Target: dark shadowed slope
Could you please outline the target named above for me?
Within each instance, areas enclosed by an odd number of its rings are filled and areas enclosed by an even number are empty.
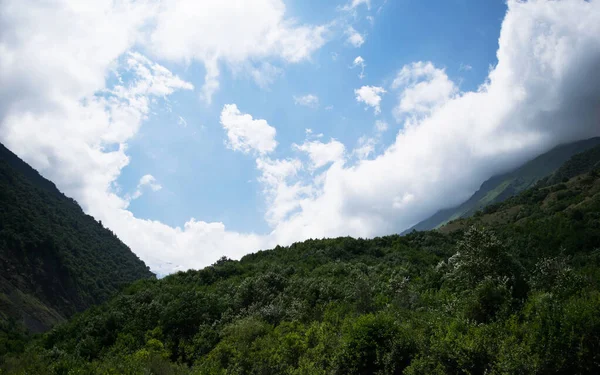
[[[0,143],[0,323],[8,327],[22,322],[30,330],[36,332],[43,331],[94,304],[104,302],[124,285],[139,279],[155,277],[145,264],[109,230],[105,228],[91,216],[85,214],[74,200],[63,195],[52,182],[45,179]]]
[[[435,229],[453,220],[470,217],[479,210],[491,204],[501,202],[533,186],[540,180],[550,175],[574,155],[587,150],[600,144],[600,137],[590,139],[559,146],[546,153],[539,156],[511,172],[493,177],[483,183],[478,191],[473,194],[469,199],[457,207],[441,210],[432,216],[410,228],[403,233],[408,233],[414,230],[418,231]]]

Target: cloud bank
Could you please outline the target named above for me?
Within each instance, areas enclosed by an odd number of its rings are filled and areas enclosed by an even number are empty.
[[[5,0],[0,5],[0,140],[81,204],[85,211],[101,220],[158,273],[205,266],[223,255],[237,258],[248,252],[310,238],[350,235],[367,237],[400,231],[440,209],[458,204],[476,190],[483,181],[561,143],[600,135],[600,1],[510,1],[499,38],[498,61],[477,91],[462,93],[442,68],[426,61],[401,66],[391,87],[379,87],[397,98],[392,111],[400,127],[394,142],[375,156],[373,147],[353,161],[345,145],[336,140],[307,139],[293,147],[293,157],[273,158],[277,145],[275,125],[242,112],[233,104],[224,107],[221,116],[224,138],[232,149],[254,158],[267,205],[265,219],[272,229],[264,234],[233,232],[222,223],[209,223],[191,217],[182,227],[171,227],[158,221],[138,219],[128,209],[128,200],[118,194],[115,181],[128,161],[127,144],[149,115],[153,100],[164,101],[176,90],[193,90],[192,85],[131,48],[145,45],[150,56],[171,61],[201,61],[206,69],[206,81],[200,91],[207,101],[218,87],[220,64],[236,64],[247,59],[277,58],[294,63],[305,59],[324,42],[325,27],[301,25],[286,19],[283,2],[263,0],[236,13],[221,2],[181,0],[170,4],[147,1],[44,2]],[[389,127],[379,123],[373,133],[365,135],[364,145]],[[376,111],[383,110],[381,102],[359,96]],[[214,38],[197,38],[210,30]],[[232,20],[223,25],[214,23],[223,19]],[[55,19],[72,21],[56,25]]]

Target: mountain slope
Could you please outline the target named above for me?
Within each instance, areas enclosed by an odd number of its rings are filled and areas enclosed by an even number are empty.
[[[582,219],[584,211],[597,216],[597,212],[600,212],[600,144],[588,150],[575,155],[549,176],[539,181],[534,188],[525,191],[502,202],[490,205],[481,211],[477,212],[473,217],[454,220],[439,228],[439,232],[448,233],[458,230],[463,230],[474,224],[497,225],[505,225],[509,223],[522,224],[525,218],[540,218],[558,212],[570,218],[574,218],[576,222]],[[600,221],[597,217],[594,225],[600,225]],[[550,225],[547,230],[551,230]]]
[[[239,261],[224,259],[202,270],[182,272],[157,280],[143,280],[131,285],[108,302],[82,313],[30,344],[26,352],[0,360],[0,372],[10,373],[161,374],[582,374],[600,373],[600,210],[600,171],[595,169],[595,149],[564,165],[567,171],[584,171],[584,175],[565,174],[560,184],[535,186],[470,218],[458,220],[436,231],[415,232],[405,236],[394,235],[369,240],[346,238],[311,240],[246,256]]]
[[[0,323],[12,325],[22,323],[32,332],[40,332],[93,305],[105,301],[123,286],[141,278],[150,278],[154,276],[141,260],[109,230],[105,228],[92,217],[85,214],[74,200],[63,195],[52,182],[46,180],[4,146],[0,145],[0,233]]]
[[[479,210],[491,204],[503,201],[533,186],[540,180],[550,175],[574,155],[587,150],[600,144],[600,137],[559,146],[546,153],[539,156],[513,171],[505,174],[493,177],[483,183],[478,191],[473,194],[469,199],[457,207],[441,210],[427,219],[417,224],[403,233],[408,233],[414,230],[418,231],[435,229],[453,220],[469,217]]]
[[[549,176],[539,182],[547,186],[560,183],[579,175],[590,172],[596,169],[600,168],[600,146],[596,146],[588,150],[575,155]]]

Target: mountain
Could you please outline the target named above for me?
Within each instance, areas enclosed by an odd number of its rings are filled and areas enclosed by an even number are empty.
[[[553,173],[537,182],[536,186],[504,201],[489,205],[471,217],[458,219],[446,224],[438,229],[441,233],[450,233],[457,230],[462,230],[476,224],[492,225],[496,226],[514,222],[521,223],[523,218],[540,218],[548,213],[559,213],[575,220],[570,224],[575,224],[582,219],[584,210],[595,215],[594,225],[600,225],[600,219],[597,214],[600,210],[600,187],[596,182],[600,177],[600,144],[588,150],[575,155]],[[549,225],[547,229],[565,231],[571,228],[553,228]]]
[[[574,177],[586,173],[591,172],[600,167],[600,146],[594,146],[594,147],[584,152],[577,154],[572,157],[553,173],[540,181],[541,184],[547,186],[565,182]]]
[[[435,229],[453,220],[469,217],[479,210],[491,204],[503,201],[535,185],[538,181],[551,174],[574,155],[589,149],[600,144],[600,137],[599,137],[563,145],[560,145],[548,152],[543,154],[528,162],[514,171],[493,177],[483,183],[478,191],[473,194],[468,200],[456,207],[439,211],[427,219],[406,230],[403,234],[407,234],[414,230],[418,231]]]
[[[79,315],[6,355],[0,358],[0,374],[21,374],[251,374],[600,374],[600,186],[599,151],[596,147],[570,159],[544,181],[523,192],[470,217],[457,220],[436,231],[413,232],[405,236],[394,235],[367,240],[348,238],[310,240],[245,256],[239,262],[224,258],[204,269],[177,273],[158,280],[141,280],[120,291],[114,298]]]
[[[144,263],[109,230],[105,228],[91,216],[85,214],[74,200],[63,195],[52,182],[48,181],[0,143],[0,323],[2,327],[12,327],[22,323],[32,332],[44,331],[93,305],[104,302],[124,286],[136,280],[155,277]]]

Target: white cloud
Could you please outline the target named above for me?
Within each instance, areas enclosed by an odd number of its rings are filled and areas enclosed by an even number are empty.
[[[334,139],[327,143],[323,143],[319,141],[308,141],[300,145],[293,145],[294,148],[307,153],[310,159],[312,168],[317,169],[322,167],[330,163],[342,163],[343,165],[344,160],[345,146],[340,142]]]
[[[307,106],[305,107],[313,108],[317,108],[319,104],[319,99],[316,95],[310,94],[306,94],[308,95],[298,96],[300,97],[294,96],[293,98],[296,105]]]
[[[276,226],[281,222],[287,219],[289,215],[300,208],[303,200],[312,195],[310,186],[305,186],[299,182],[290,182],[292,178],[296,177],[303,168],[301,161],[297,159],[274,160],[267,158],[256,158],[257,169],[262,173],[258,180],[262,185],[268,207],[265,218],[271,226]]]
[[[241,113],[235,104],[226,104],[222,110],[220,118],[220,123],[227,132],[228,141],[228,145],[232,150],[241,151],[245,153],[255,151],[262,155],[271,152],[276,148],[277,144],[275,140],[276,130],[268,124],[266,120],[262,119],[254,119],[251,115]]]
[[[156,180],[152,175],[148,174],[147,174],[140,178],[140,180],[138,186],[138,188],[142,187],[147,186],[153,191],[157,191],[162,189],[162,186],[156,182]]]
[[[358,139],[358,147],[353,150],[353,154],[357,156],[360,159],[365,159],[374,154],[375,152],[375,147],[378,142],[377,138],[367,137],[364,136]]]
[[[172,94],[175,90],[180,89],[192,90],[194,88],[192,84],[184,81],[171,73],[168,69],[158,64],[153,62],[146,57],[136,52],[129,52],[127,55],[127,67],[139,78],[138,83],[135,87],[130,87],[125,89],[121,86],[117,86],[114,93],[118,95],[121,92],[130,95],[151,95],[163,98]]]
[[[375,126],[376,130],[378,133],[382,133],[388,130],[388,123],[382,120],[377,120]]]
[[[287,207],[292,207],[280,221],[274,223],[270,238],[279,243],[288,243],[305,238],[331,237],[340,235],[371,236],[400,231],[440,209],[458,204],[476,190],[484,179],[517,165],[557,144],[600,134],[600,113],[596,110],[600,104],[600,77],[588,82],[600,60],[600,7],[593,3],[581,3],[533,1],[525,3],[510,1],[500,40],[499,63],[490,73],[489,79],[477,91],[460,93],[446,87],[441,98],[424,95],[428,90],[415,90],[412,112],[405,114],[413,125],[398,132],[395,142],[376,157],[372,146],[377,136],[363,137],[354,153],[361,159],[357,164],[332,163],[310,179],[298,173],[286,180],[285,187],[301,187],[305,193],[285,201]],[[444,71],[426,62],[406,66],[394,87],[402,94],[408,89],[430,85],[448,80]],[[384,131],[386,125],[376,123],[375,131]]]
[[[262,88],[266,88],[276,81],[276,79],[283,74],[283,70],[267,62],[264,62],[259,65],[251,67],[249,70],[251,76],[257,85]]]
[[[69,45],[62,43],[62,47],[73,48],[85,40],[89,44],[81,47],[90,53],[71,54],[64,67],[44,66],[45,70],[53,69],[68,82],[69,75],[84,74],[112,61],[114,53],[121,53],[136,42],[144,44],[155,57],[186,63],[197,61],[203,64],[206,70],[204,83],[200,95],[207,103],[211,102],[213,93],[218,90],[221,64],[235,67],[251,60],[266,59],[279,59],[292,64],[309,59],[312,53],[321,47],[326,41],[327,26],[301,24],[286,16],[286,8],[282,0],[259,0],[248,2],[177,0],[162,2],[151,0],[130,1],[126,0],[100,0],[85,4],[72,0],[62,0],[58,2],[40,3],[30,0],[5,0],[3,8],[10,11],[5,14],[3,22],[6,31],[18,27],[26,33],[8,33],[5,38],[13,38],[12,42],[21,42],[31,33],[43,33],[42,24],[54,36],[70,41]],[[259,85],[266,85],[278,75],[278,69],[266,63],[252,70],[252,75]],[[44,38],[30,43],[40,49],[28,51],[41,59],[53,43],[42,46]],[[73,23],[70,28],[58,29],[55,16]],[[33,68],[28,84],[34,84],[38,68]],[[27,69],[32,62],[37,60],[23,61],[22,71]],[[103,81],[86,82],[99,88]],[[69,32],[76,28],[80,32],[77,36]],[[40,14],[34,14],[34,10],[39,10]]]
[[[314,51],[320,48],[325,42],[326,26],[301,25],[286,16],[286,8],[282,0],[263,0],[234,2],[217,0],[174,0],[169,2],[162,2],[156,18],[156,27],[152,32],[147,43],[156,56],[170,60],[187,62],[196,61],[203,63],[206,69],[205,81],[202,91],[202,97],[207,103],[211,102],[212,96],[219,86],[220,62],[235,66],[251,59],[276,58],[292,64],[308,59]]]
[[[365,61],[361,56],[357,56],[354,60],[353,63],[352,68],[356,67],[360,67],[361,68],[361,72],[360,72],[358,77],[362,80],[365,76],[364,72],[366,65]]]
[[[353,10],[362,4],[366,5],[367,9],[370,9],[370,0],[352,0],[352,1],[343,7],[342,9],[348,11]]]
[[[338,141],[333,139],[326,143],[316,140],[307,140],[301,145],[292,145],[296,150],[306,153],[310,163],[308,167],[309,174],[302,177],[299,173],[307,170],[299,159],[274,160],[260,157],[256,160],[258,170],[263,174],[258,179],[263,185],[268,208],[265,218],[275,231],[265,238],[270,244],[281,243],[287,243],[294,238],[298,238],[299,233],[289,236],[276,233],[281,224],[296,218],[305,214],[306,208],[311,206],[322,190],[323,177],[328,169],[322,169],[329,164],[329,169],[344,166],[344,159],[345,149],[344,145]],[[313,137],[312,131],[306,129],[307,137]],[[323,134],[318,134],[315,138],[320,138]]]
[[[388,130],[388,123],[382,120],[376,120],[374,127],[374,135],[370,136],[365,135],[359,138],[357,146],[351,153],[359,159],[359,160],[363,160],[376,155],[376,146],[380,144],[383,133]]]
[[[187,124],[188,126],[186,119],[181,116],[179,116],[178,119],[178,125],[182,126],[183,127],[187,127]]]
[[[457,94],[458,90],[457,86],[449,79],[444,70],[436,68],[431,62],[418,62],[404,66],[398,74],[392,84],[392,89],[401,89],[398,105],[394,109],[394,115],[398,121],[402,120],[406,114],[410,114],[414,116],[419,116],[430,113],[444,104]]]
[[[380,104],[382,99],[382,95],[386,93],[385,89],[381,87],[371,86],[363,86],[360,88],[354,90],[357,102],[361,102],[374,109],[375,114],[379,114],[381,110],[380,109]]]
[[[468,64],[461,63],[459,67],[459,71],[470,71],[472,70],[472,66]]]
[[[364,67],[365,65],[365,61],[361,56],[357,56],[353,62],[353,66],[359,66]]]
[[[140,178],[140,180],[137,186],[137,190],[132,194],[131,199],[136,199],[140,197],[143,193],[143,189],[146,187],[155,192],[161,190],[162,186],[156,181],[155,177],[149,174],[146,174]]]
[[[348,43],[357,48],[363,45],[365,41],[365,40],[363,35],[362,35],[351,26],[347,26],[345,33],[347,37],[347,43]]]
[[[276,227],[274,234],[283,237],[296,235],[310,237],[346,235],[369,236],[400,231],[440,209],[458,204],[475,191],[483,181],[493,175],[507,170],[560,143],[600,135],[600,78],[595,72],[600,61],[600,3],[579,1],[561,2],[533,1],[526,2],[508,1],[509,10],[503,23],[498,52],[498,65],[492,69],[486,81],[477,91],[458,93],[442,70],[426,62],[407,65],[393,85],[400,91],[401,108],[413,125],[398,132],[395,142],[379,155],[350,166],[333,165],[319,176],[317,192],[310,202],[303,202],[302,211]],[[433,85],[443,88],[441,96],[427,94]],[[408,90],[413,96],[404,95]]]

